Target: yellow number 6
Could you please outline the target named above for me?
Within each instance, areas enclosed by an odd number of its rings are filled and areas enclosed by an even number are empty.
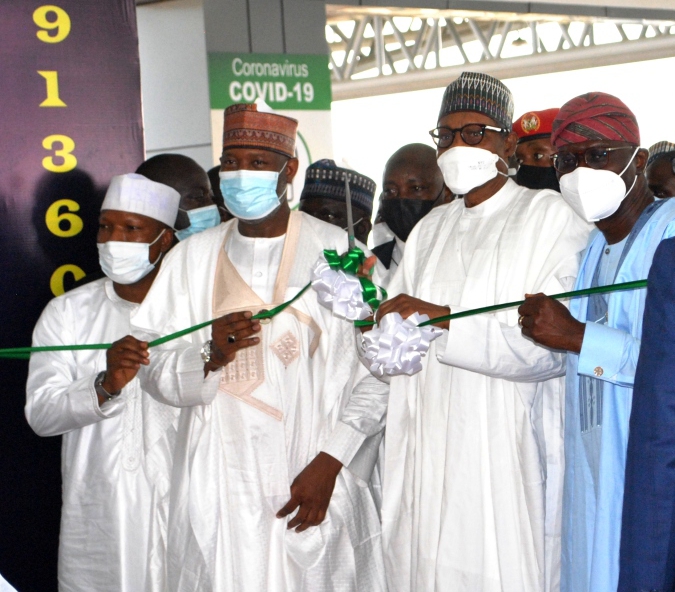
[[[77,165],[77,158],[71,153],[75,148],[75,143],[69,136],[55,134],[48,136],[43,140],[42,145],[46,150],[52,150],[55,143],[59,142],[63,148],[54,150],[54,156],[48,156],[42,159],[42,164],[45,169],[52,172],[61,173],[67,172],[74,169]],[[55,164],[54,159],[56,156],[64,160],[61,164]]]
[[[62,199],[53,203],[47,210],[45,219],[47,227],[54,235],[65,238],[72,237],[78,234],[82,231],[84,225],[81,217],[70,212],[75,212],[79,211],[80,207],[78,203],[69,199]],[[61,222],[68,223],[68,228],[64,230],[61,226]],[[60,213],[65,208],[67,212]]]
[[[36,33],[37,37],[42,41],[46,43],[58,43],[64,40],[69,34],[71,27],[71,22],[68,14],[62,8],[52,5],[45,5],[36,9],[33,14],[33,19],[36,25],[42,29]],[[49,21],[46,16],[53,12],[56,16],[55,20]],[[56,28],[56,34],[50,35],[48,31]]]
[[[65,274],[72,274],[75,281],[82,279],[86,274],[81,268],[73,264],[65,264],[55,270],[50,279],[50,288],[54,296],[61,296],[65,291],[64,284]]]

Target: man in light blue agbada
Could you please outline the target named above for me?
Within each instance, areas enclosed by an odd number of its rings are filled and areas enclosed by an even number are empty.
[[[570,301],[568,311],[564,305],[541,294],[529,296],[519,310],[523,334],[548,348],[568,350],[565,429],[565,473],[563,509],[561,592],[609,592],[617,590],[626,451],[635,370],[639,353],[646,289],[599,294]],[[582,218],[595,224],[576,282],[576,290],[647,278],[654,252],[662,240],[675,235],[675,204],[671,200],[655,201],[645,177],[648,152],[640,147],[639,129],[633,113],[618,98],[602,93],[587,93],[564,104],[553,126],[554,163],[559,177],[562,196]]]

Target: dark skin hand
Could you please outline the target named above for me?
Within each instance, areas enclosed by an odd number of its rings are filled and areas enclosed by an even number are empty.
[[[291,183],[297,172],[299,164],[297,158],[290,158],[269,150],[245,148],[229,148],[222,151],[220,172],[242,170],[255,170],[280,172],[277,188],[277,195],[281,196],[287,185]],[[266,217],[260,220],[250,221],[238,220],[238,231],[244,236],[250,237],[269,238],[281,236],[286,233],[290,211],[287,200],[283,199],[279,208]]]
[[[430,319],[450,314],[450,308],[446,306],[439,306],[405,294],[401,294],[393,298],[382,303],[378,309],[376,317],[378,320],[382,318],[387,314],[391,312],[398,312],[404,319],[416,312],[420,314],[424,314],[428,315]],[[436,326],[442,329],[449,329],[450,321],[435,323]]]
[[[565,306],[542,294],[526,295],[526,302],[517,309],[521,316],[522,334],[549,348],[580,353],[586,325],[574,319]],[[618,210],[614,214],[595,223],[610,245],[618,243],[627,236],[646,207],[655,200],[647,185],[644,172],[648,156],[647,150],[640,149],[628,166],[622,177],[628,190],[637,174],[637,179],[633,188],[622,202]],[[633,150],[610,151],[606,169],[619,174],[631,158]],[[565,146],[565,150],[580,154],[588,148],[598,146],[631,146],[623,142],[600,140],[594,140]],[[578,166],[587,166],[583,158]]]
[[[227,314],[215,320],[212,326],[212,345],[211,360],[204,367],[204,376],[234,361],[238,350],[257,345],[261,339],[255,335],[261,331],[260,321],[252,319],[252,311],[244,311]],[[228,340],[229,335],[234,335],[235,340],[232,344]]]
[[[142,365],[149,365],[148,343],[137,339],[129,335],[113,343],[112,347],[107,350],[106,355],[107,364],[105,380],[101,383],[106,392],[111,393],[117,392],[126,386],[130,381],[134,379]],[[99,404],[102,405],[105,401],[102,397],[97,395]]]
[[[287,529],[294,529],[299,533],[312,526],[318,526],[325,518],[338,475],[343,466],[341,462],[325,452],[320,452],[294,480],[290,489],[291,497],[285,506],[278,511],[276,518],[285,518],[298,509],[297,514],[288,522]]]
[[[550,298],[542,293],[532,295],[526,295],[526,302],[519,307],[518,312],[522,317],[521,325],[523,335],[548,348],[579,353],[581,349],[585,330],[585,323],[581,323],[573,317],[565,306],[558,301]]]

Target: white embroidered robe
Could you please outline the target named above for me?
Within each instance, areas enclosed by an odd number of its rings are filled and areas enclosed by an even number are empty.
[[[386,437],[382,519],[385,560],[389,592],[423,592],[451,590],[455,592],[542,592],[559,586],[561,500],[563,463],[562,428],[565,357],[521,337],[516,308],[493,313],[457,319],[431,347],[420,374],[392,378]],[[409,237],[402,262],[389,288],[390,296],[405,293],[435,304],[451,306],[452,312],[522,299],[526,293],[558,293],[572,288],[589,229],[555,192],[524,189],[509,180],[497,194],[476,207],[466,208],[462,199],[435,209],[420,222]]]
[[[372,378],[358,361],[353,325],[335,317],[319,304],[312,289],[262,328],[261,345],[240,351],[236,360],[204,379],[199,349],[211,335],[208,327],[151,352],[151,364],[140,380],[159,399],[182,408],[172,486],[169,531],[169,580],[171,590],[225,591],[348,591],[385,589],[378,512],[368,486],[384,423],[388,386]],[[166,334],[233,311],[269,309],[295,296],[310,279],[310,269],[324,249],[346,250],[346,232],[296,211],[290,219],[278,271],[258,268],[251,262],[252,278],[260,272],[276,279],[272,302],[265,303],[237,272],[224,247],[235,250],[246,242],[232,237],[237,219],[192,237],[172,250],[133,323],[145,333]],[[325,521],[301,534],[286,529],[287,520],[274,517],[289,499],[292,481],[322,449],[345,464],[338,478]],[[232,260],[246,267],[240,253],[232,253]]]

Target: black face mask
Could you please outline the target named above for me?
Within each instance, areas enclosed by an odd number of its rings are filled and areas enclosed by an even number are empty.
[[[551,189],[560,193],[560,185],[554,167],[539,167],[528,165],[520,165],[515,180],[518,185],[532,189]]]
[[[395,235],[401,240],[405,242],[413,228],[423,217],[429,213],[438,200],[408,199],[395,199],[383,199],[380,203],[380,213],[383,219]]]

